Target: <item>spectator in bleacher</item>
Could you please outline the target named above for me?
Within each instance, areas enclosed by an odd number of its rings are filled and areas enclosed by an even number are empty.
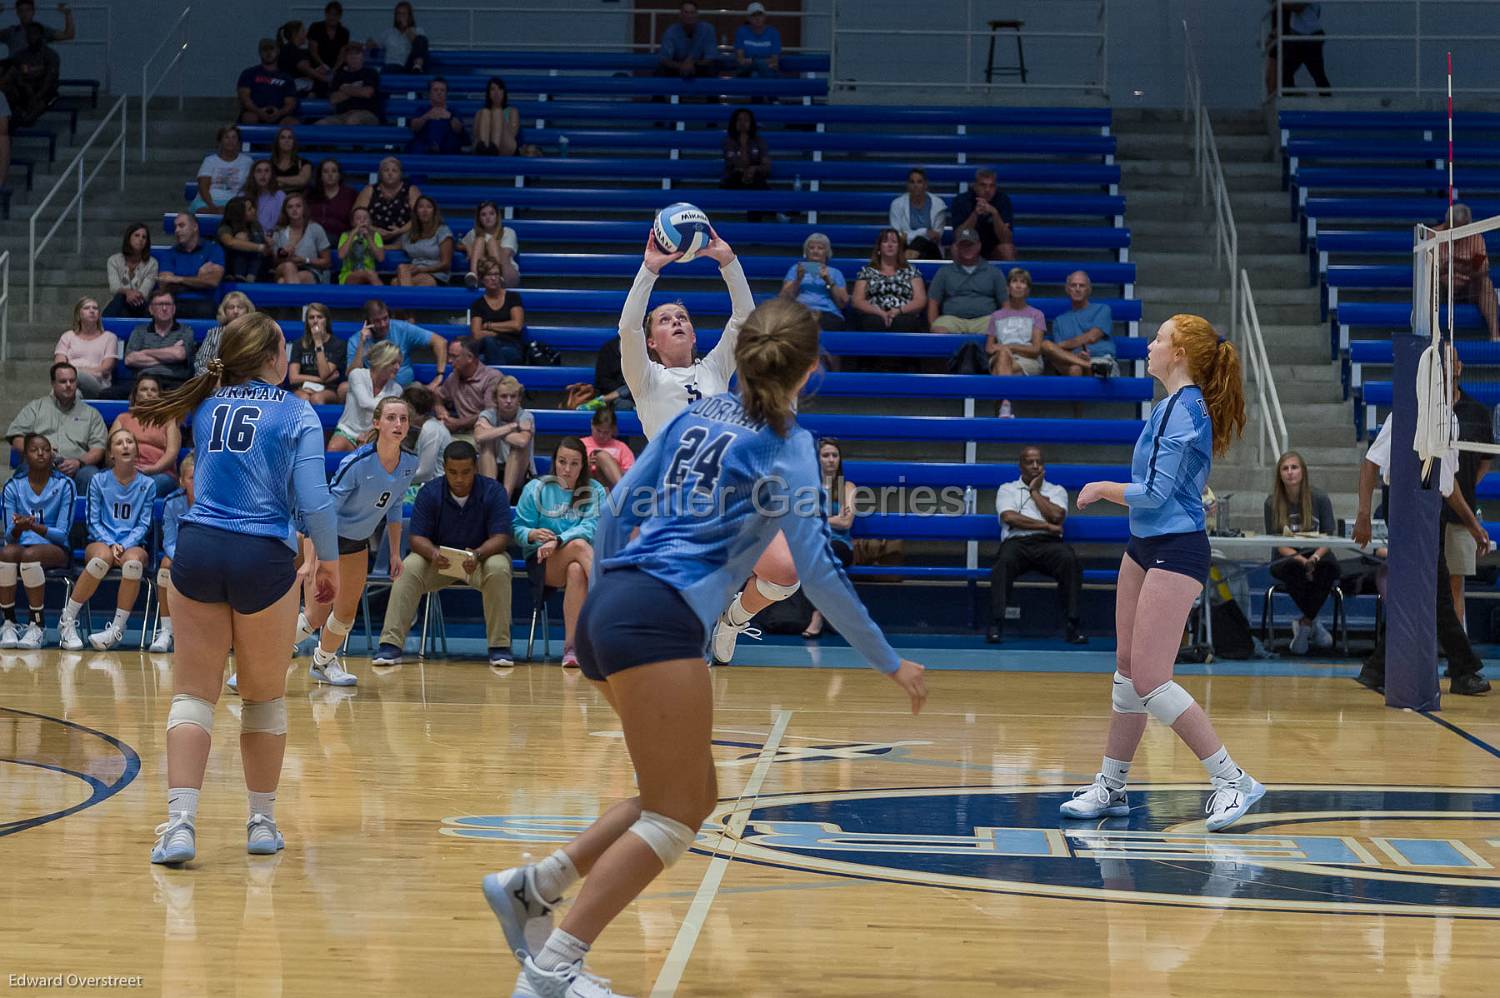
[[[307,39],[313,56],[319,65],[326,66],[332,71],[338,67],[341,56],[350,42],[351,37],[348,28],[342,24],[343,7],[338,0],[331,0],[324,6],[324,19],[314,23],[309,27]]]
[[[286,198],[277,230],[272,241],[276,256],[277,284],[307,284],[326,283],[331,262],[330,241],[320,225],[308,219],[305,197],[300,193],[292,193]]]
[[[474,149],[475,154],[507,156],[515,155],[519,147],[520,122],[518,110],[508,104],[508,88],[502,78],[493,77],[487,82],[484,106],[476,112],[473,125]]]
[[[1456,512],[1445,504],[1440,511],[1440,520],[1444,525],[1444,558],[1456,613],[1461,623],[1466,620],[1465,579],[1477,574],[1478,549],[1475,541]],[[1493,416],[1489,407],[1464,392],[1460,382],[1463,366],[1454,349],[1449,355],[1452,372],[1454,398],[1452,414],[1457,423],[1457,439],[1480,444],[1494,444]],[[1477,498],[1477,486],[1490,471],[1492,455],[1464,449],[1459,451],[1454,484],[1478,520],[1484,521]]]
[[[1323,97],[1329,96],[1331,84],[1324,67],[1323,46],[1324,31],[1321,24],[1321,4],[1285,2],[1279,4],[1273,3],[1273,24],[1275,10],[1279,5],[1280,17],[1281,50],[1285,61],[1279,74],[1282,89],[1294,89],[1297,70],[1305,65]],[[1268,95],[1276,93],[1277,67],[1277,30],[1273,27],[1268,40],[1266,75],[1266,90]]]
[[[835,437],[825,437],[818,441],[818,458],[825,504],[823,514],[829,528],[831,551],[845,568],[852,565],[854,557],[852,531],[855,514],[856,486],[845,477],[841,444]],[[813,607],[808,624],[800,636],[809,640],[819,638],[824,630],[824,619],[820,611]]]
[[[1068,275],[1065,286],[1070,303],[1070,310],[1054,319],[1048,338],[1042,343],[1042,356],[1057,374],[1076,376],[1092,374],[1101,377],[1109,377],[1118,373],[1115,358],[1116,348],[1110,332],[1113,324],[1112,311],[1108,305],[1091,303],[1092,284],[1088,274],[1080,269]]]
[[[383,72],[410,73],[425,73],[429,49],[429,41],[423,29],[416,26],[412,4],[403,0],[394,6],[392,27],[383,31],[378,41],[374,39],[367,41],[367,48],[380,49],[383,53],[384,65]]]
[[[1012,261],[1018,259],[1012,229],[1014,214],[1010,199],[997,189],[997,173],[991,168],[979,168],[969,191],[959,194],[954,200],[950,214],[956,229],[973,229],[977,231],[981,246],[981,255],[988,260]]]
[[[534,455],[535,420],[533,414],[521,405],[525,387],[514,377],[506,375],[496,383],[494,405],[481,413],[474,427],[475,444],[479,451],[479,470],[482,475],[501,480],[507,495],[517,495],[524,482],[537,474]]]
[[[922,168],[914,168],[908,173],[906,193],[892,200],[889,211],[889,225],[903,234],[907,245],[905,254],[908,259],[942,259],[942,232],[948,217],[948,207],[941,197],[929,193],[926,174]]]
[[[225,272],[224,255],[219,245],[202,241],[196,217],[188,212],[179,212],[174,221],[175,243],[163,252],[157,277],[157,291],[171,292],[174,302],[174,316],[180,312],[184,317],[210,317],[214,311],[214,299]]]
[[[1328,547],[1304,547],[1278,546],[1269,572],[1282,586],[1301,612],[1301,617],[1294,625],[1290,649],[1293,654],[1306,654],[1310,642],[1320,649],[1332,648],[1333,637],[1317,618],[1340,576],[1338,562]],[[1278,458],[1275,485],[1263,504],[1265,533],[1278,536],[1305,533],[1337,534],[1337,526],[1331,501],[1326,493],[1312,486],[1306,463],[1299,453],[1290,450]]]
[[[981,255],[981,243],[978,233],[973,228],[963,227],[955,235],[953,260],[939,269],[934,277],[927,300],[927,316],[929,329],[934,332],[979,334],[989,332],[991,314],[1005,305],[1008,295],[1007,282],[998,269],[987,262]]]
[[[51,392],[33,400],[23,407],[5,431],[14,450],[24,452],[24,439],[29,434],[38,433],[47,437],[54,451],[57,470],[73,478],[80,492],[85,491],[91,478],[100,470],[107,441],[106,428],[100,411],[78,397],[76,369],[68,362],[58,362],[50,368]]]
[[[434,355],[437,374],[429,386],[435,390],[440,384],[447,361],[447,341],[439,334],[430,332],[411,322],[403,320],[392,320],[385,302],[371,298],[364,305],[365,322],[358,334],[348,341],[345,367],[346,377],[356,369],[364,366],[369,348],[381,342],[389,342],[396,346],[401,357],[401,364],[395,379],[404,387],[412,382],[413,376],[410,359],[412,350],[429,346]]]
[[[452,371],[436,390],[438,419],[453,434],[471,434],[480,414],[492,405],[498,384],[503,376],[500,371],[483,363],[479,357],[477,341],[467,336],[450,342],[448,356]]]
[[[276,43],[270,39],[260,39],[259,46],[260,64],[245,69],[238,78],[237,93],[240,109],[239,122],[243,124],[294,124],[298,101],[296,84],[292,77],[282,72],[278,65],[278,52]]]
[[[726,189],[743,189],[766,190],[772,169],[771,157],[765,139],[759,135],[757,122],[752,111],[742,107],[731,113],[723,143],[724,164],[720,187]],[[747,218],[752,222],[760,220],[764,213],[752,210],[747,212]]]
[[[57,100],[60,81],[60,56],[47,42],[48,30],[38,23],[32,22],[21,26],[22,48],[0,63],[0,82],[7,99],[7,129],[13,116],[16,125],[25,126],[34,123]]]
[[[886,228],[878,234],[870,260],[856,275],[852,299],[857,316],[857,327],[863,331],[915,332],[921,330],[929,303],[927,288],[921,275],[907,259],[905,238],[896,228]]]
[[[609,404],[623,411],[634,411],[634,403],[623,375],[620,337],[616,335],[605,341],[596,352],[594,376],[592,384],[586,382],[572,383],[566,389],[564,408],[593,411]]]
[[[345,398],[345,408],[329,440],[327,449],[332,452],[354,451],[364,442],[364,437],[372,427],[376,404],[385,397],[399,397],[402,393],[402,387],[395,376],[402,363],[401,351],[392,343],[382,342],[374,345],[370,350],[369,367],[350,368],[347,375],[349,388]]]
[[[332,404],[338,402],[343,394],[347,394],[347,383],[342,368],[343,343],[333,334],[331,313],[326,304],[315,302],[307,305],[303,312],[304,334],[293,346],[290,358],[287,381],[297,395],[312,404]]]
[[[1042,448],[1028,445],[1020,452],[1018,479],[1000,486],[995,503],[1001,525],[1002,543],[991,573],[991,620],[986,633],[986,641],[993,644],[1002,641],[1006,611],[1014,581],[1029,570],[1054,578],[1064,621],[1064,640],[1071,645],[1088,643],[1080,628],[1081,567],[1073,547],[1062,540],[1069,502],[1065,487],[1046,481]]]
[[[216,134],[217,150],[203,159],[197,174],[198,193],[189,205],[189,210],[208,214],[221,214],[225,203],[242,192],[249,178],[254,162],[250,156],[244,153],[239,129],[232,125],[220,128]]]
[[[354,209],[352,226],[339,240],[337,249],[341,262],[341,268],[338,280],[339,284],[379,285],[383,283],[378,271],[385,260],[384,240],[374,228],[367,208],[359,207]]]
[[[1035,376],[1042,373],[1041,349],[1046,330],[1045,316],[1027,301],[1032,287],[1031,275],[1024,268],[1015,267],[1007,275],[1007,298],[1005,304],[990,316],[985,346],[992,374],[1004,376],[1017,375]],[[1009,399],[1004,399],[997,405],[997,417],[1008,418],[1013,415]]]
[[[554,451],[551,473],[526,483],[515,509],[513,533],[531,570],[541,575],[546,586],[563,590],[564,626],[562,666],[576,668],[579,664],[573,643],[577,620],[587,594],[593,563],[593,539],[605,501],[605,488],[590,475],[585,444],[575,436],[562,437]]]
[[[225,258],[225,278],[233,282],[256,282],[266,280],[269,275],[270,260],[274,251],[256,210],[254,201],[248,194],[231,200],[226,206],[215,236]],[[279,218],[279,208],[272,224]],[[278,200],[284,200],[278,191]]]
[[[828,265],[832,255],[830,239],[823,233],[812,233],[804,240],[803,259],[788,270],[780,292],[781,296],[795,299],[813,311],[822,330],[843,330],[846,325],[844,310],[850,299],[844,274],[839,269]]]
[[[204,375],[210,362],[218,357],[224,328],[235,319],[257,310],[249,298],[243,292],[235,291],[225,295],[218,305],[216,313],[216,324],[208,329],[194,352],[193,369],[195,377]]]
[[[432,390],[422,385],[410,385],[402,393],[410,413],[408,438],[418,457],[418,467],[406,499],[408,503],[414,500],[416,489],[442,473],[442,453],[452,441],[452,435],[436,416],[436,396]]]
[[[285,192],[305,192],[311,181],[313,168],[311,162],[300,155],[296,133],[291,127],[284,127],[278,130],[270,158],[276,187]]]
[[[500,210],[494,201],[484,200],[476,206],[474,224],[461,241],[469,263],[469,272],[466,276],[466,283],[471,289],[479,287],[478,268],[481,260],[490,259],[498,265],[504,286],[508,288],[519,287],[520,275],[515,257],[518,252],[518,240],[514,230],[504,225]]]
[[[75,367],[79,392],[86,398],[102,398],[111,384],[114,365],[118,357],[118,340],[116,335],[103,329],[99,305],[94,298],[86,296],[74,303],[72,328],[62,334],[55,347],[53,363],[66,362]]]
[[[493,259],[485,259],[480,265],[480,278],[483,294],[470,305],[470,335],[484,364],[503,366],[519,365],[525,363],[525,313],[521,294],[508,289],[501,278],[500,269]]]
[[[669,26],[664,33],[660,43],[657,75],[677,76],[691,78],[701,73],[712,74],[716,64],[717,45],[712,26],[699,18],[698,5],[690,0],[685,0],[680,4],[678,21]]]
[[[177,302],[172,292],[159,286],[150,298],[151,321],[136,327],[132,332],[125,347],[124,364],[133,370],[136,377],[149,374],[157,377],[162,386],[169,390],[175,389],[194,376],[193,364],[194,338],[192,330],[177,320]]]
[[[159,266],[151,252],[149,229],[144,223],[131,223],[125,230],[120,251],[108,258],[106,266],[108,283],[112,297],[104,312],[105,317],[129,317],[142,318],[147,315],[146,295],[155,287]]]
[[[369,208],[374,225],[388,245],[397,244],[410,228],[414,206],[421,194],[419,189],[405,178],[401,161],[393,156],[382,159],[379,165],[376,182],[365,187],[358,195],[355,205]]]
[[[350,44],[345,47],[331,80],[329,98],[333,113],[319,120],[318,124],[379,125],[381,121],[380,80],[378,71],[365,64],[365,51],[359,44]]]
[[[9,565],[10,584],[0,586],[0,610],[4,611],[5,621],[0,630],[0,648],[39,648],[44,640],[45,570],[67,568],[71,560],[69,536],[74,520],[77,491],[74,482],[55,469],[52,446],[43,434],[26,434],[23,468],[4,485],[0,519],[3,524],[5,546],[0,551],[0,560]],[[23,634],[17,635],[15,582],[19,579],[26,593],[31,618]]]
[[[354,208],[358,200],[359,192],[343,183],[342,168],[338,161],[330,158],[320,162],[317,169],[317,180],[308,193],[309,217],[323,227],[330,240],[338,240],[349,229]],[[372,224],[375,214],[371,211]]]
[[[593,410],[591,418],[591,434],[581,439],[587,452],[591,476],[607,490],[613,488],[634,463],[636,457],[628,445],[618,438],[618,422],[614,406],[607,403]]]
[[[263,231],[272,231],[279,225],[286,194],[275,181],[273,163],[268,159],[255,161],[243,192],[245,196],[253,201],[256,211],[255,217]]]
[[[444,451],[443,474],[424,485],[416,495],[410,527],[411,552],[404,560],[402,570],[392,587],[374,665],[399,664],[406,636],[414,620],[422,594],[461,581],[481,590],[490,666],[505,669],[514,665],[510,645],[512,582],[510,554],[512,515],[510,500],[496,483],[476,474],[475,448],[466,441],[455,441]],[[441,572],[450,565],[440,549],[445,547],[469,552],[462,581]]]
[[[157,400],[161,394],[161,385],[154,376],[142,375],[135,379],[129,396],[130,408],[118,415],[108,430],[112,440],[117,432],[123,430],[132,435],[137,445],[135,471],[154,480],[158,498],[164,498],[178,487],[176,464],[181,445],[180,428],[175,421],[150,425],[143,424],[135,413],[137,406]]]
[[[398,286],[447,286],[451,276],[454,240],[451,229],[444,221],[434,199],[424,195],[418,198],[413,208],[413,221],[399,244],[409,259],[399,265],[394,283]]]
[[[332,75],[330,68],[316,61],[308,45],[308,33],[302,21],[292,20],[282,25],[277,32],[278,53],[277,58],[278,68],[296,82],[299,92],[304,93],[310,92],[317,96],[326,96]]]
[[[19,0],[15,5],[17,23],[0,30],[0,39],[7,47],[8,55],[15,56],[30,44],[29,37],[33,28],[40,29],[42,43],[48,45],[73,40],[76,36],[76,26],[72,11],[67,3],[59,3],[57,9],[64,17],[63,29],[54,29],[35,21],[35,0]]]
[[[765,6],[759,2],[752,2],[747,7],[748,22],[736,29],[733,45],[738,77],[775,77],[780,75],[779,60],[782,49],[782,44],[779,32],[774,26],[768,26]]]
[[[1454,241],[1452,250],[1455,265],[1452,269],[1453,294],[1456,301],[1475,304],[1485,322],[1491,340],[1500,340],[1500,328],[1497,324],[1497,303],[1483,234],[1472,234]],[[1463,226],[1472,222],[1472,211],[1467,205],[1459,203],[1451,206],[1448,224],[1434,226],[1436,232]],[[1449,277],[1447,264],[1449,244],[1445,241],[1440,244],[1439,282],[1440,292],[1446,299]]]
[[[428,87],[428,102],[417,115],[410,119],[408,126],[415,135],[405,148],[408,153],[436,155],[449,155],[459,153],[469,141],[462,119],[448,107],[448,83],[441,76],[432,78]]]

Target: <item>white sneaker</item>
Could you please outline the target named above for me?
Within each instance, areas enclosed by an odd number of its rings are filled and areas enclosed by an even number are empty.
[[[1334,643],[1334,639],[1332,635],[1320,621],[1315,621],[1313,626],[1312,643],[1315,647],[1321,650],[1331,649]]]
[[[714,666],[731,664],[738,640],[741,635],[759,640],[763,634],[760,629],[749,626],[749,623],[737,626],[730,623],[727,614],[721,616],[713,632],[711,645]]]
[[[1243,772],[1237,780],[1212,779],[1214,789],[1205,806],[1205,813],[1209,815],[1205,823],[1206,829],[1211,832],[1222,830],[1237,820],[1252,808],[1265,794],[1265,787],[1248,774]]]
[[[1013,409],[1010,400],[1006,399],[1001,401],[997,408],[997,418],[1007,419],[1014,418]]]
[[[513,994],[513,998],[620,998],[610,988],[607,980],[587,973],[580,962],[551,971],[542,971],[528,956],[522,963],[522,971]]]
[[[89,643],[96,651],[106,651],[112,649],[122,639],[122,631],[116,628],[112,624],[104,629],[89,635]]]
[[[1312,633],[1312,628],[1303,626],[1299,620],[1293,623],[1294,633],[1290,647],[1290,653],[1297,655],[1303,655],[1307,653]]]
[[[155,832],[158,837],[151,854],[151,863],[156,864],[178,865],[195,859],[195,824],[193,818],[186,812],[169,814],[169,821],[157,826]]]
[[[534,866],[520,866],[487,875],[481,885],[486,901],[500,923],[509,951],[520,961],[535,955],[528,941],[528,930],[535,935],[539,930],[535,923],[545,922],[550,935],[553,905],[543,899],[536,888]],[[521,981],[526,977],[523,971]]]
[[[25,631],[18,640],[16,647],[22,649],[40,649],[45,639],[44,628],[33,620],[28,625]]]
[[[150,653],[162,654],[171,652],[173,649],[173,633],[169,630],[160,630],[149,646]]]
[[[247,823],[247,853],[254,855],[273,855],[285,848],[285,841],[274,820],[263,814],[255,813]]]
[[[1102,817],[1121,817],[1128,816],[1130,809],[1125,788],[1115,789],[1108,785],[1103,774],[1097,774],[1093,783],[1075,790],[1072,798],[1058,806],[1061,817],[1072,819],[1092,819]]]
[[[61,649],[71,651],[78,651],[83,649],[83,643],[78,633],[77,620],[60,620],[59,625],[59,645]]]
[[[18,636],[15,623],[8,620],[0,627],[0,649],[12,649],[18,647]]]
[[[315,653],[314,660],[309,671],[310,677],[316,681],[342,687],[357,685],[357,677],[345,670],[337,656],[325,664],[319,666]]]

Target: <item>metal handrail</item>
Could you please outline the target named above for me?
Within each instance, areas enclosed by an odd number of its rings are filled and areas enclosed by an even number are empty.
[[[117,149],[120,153],[118,190],[124,191],[127,147],[128,98],[122,95],[115,102],[80,148],[72,161],[61,172],[55,183],[32,212],[28,224],[28,322],[35,319],[36,270],[37,260],[68,215],[76,209],[76,252],[81,254],[83,247],[84,197],[86,190]],[[77,190],[39,242],[37,236],[37,223],[43,212],[65,183],[76,176]],[[84,159],[91,148],[117,115],[119,116],[118,134],[101,156],[98,163],[85,176]]]
[[[11,253],[7,250],[0,254],[0,363],[8,359],[8,348]]]
[[[150,99],[166,80],[169,73],[184,57],[189,47],[187,24],[192,8],[188,6],[184,8],[169,28],[163,34],[162,40],[144,62],[141,69],[141,112],[140,161],[147,162],[148,108]],[[172,58],[167,64],[154,84],[149,83],[148,76],[151,65],[167,43],[173,39],[174,33],[179,43]],[[185,101],[185,74],[179,73],[177,77],[179,85],[178,110],[183,110]]]
[[[1246,356],[1246,368],[1254,383],[1256,409],[1260,415],[1261,432],[1256,433],[1257,461],[1263,467],[1275,461],[1290,448],[1288,431],[1277,388],[1264,342],[1248,273],[1241,268],[1238,275],[1241,291],[1239,302],[1241,312],[1240,323],[1245,333],[1242,344],[1238,345]]]

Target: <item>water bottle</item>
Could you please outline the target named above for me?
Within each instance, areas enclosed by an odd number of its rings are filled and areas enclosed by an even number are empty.
[[[559,138],[560,156],[563,158],[568,158],[570,149],[570,138],[566,135],[561,135]]]
[[[799,192],[800,193],[803,189],[800,173],[797,173],[794,178],[794,191]]]

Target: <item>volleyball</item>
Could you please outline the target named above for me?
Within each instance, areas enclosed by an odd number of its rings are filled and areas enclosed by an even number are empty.
[[[691,260],[712,240],[712,234],[708,218],[702,210],[692,204],[679,202],[668,206],[657,213],[652,226],[652,234],[658,246],[667,253],[682,252],[679,263]]]

